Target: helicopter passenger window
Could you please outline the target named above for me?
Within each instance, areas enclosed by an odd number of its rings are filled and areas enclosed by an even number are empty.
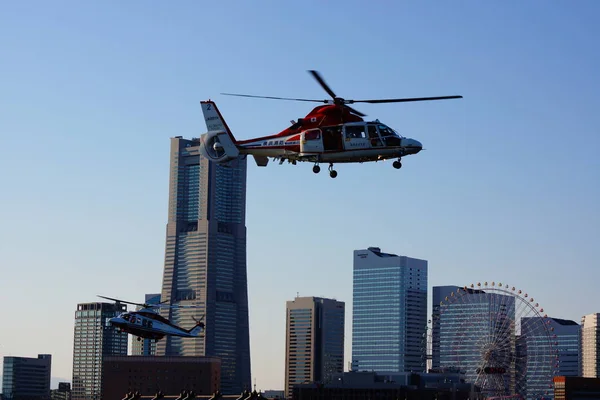
[[[346,138],[366,138],[365,130],[365,126],[363,125],[359,125],[357,126],[346,126],[345,130],[346,132]]]
[[[320,139],[320,131],[316,130],[314,131],[310,131],[305,133],[305,140],[315,140]]]

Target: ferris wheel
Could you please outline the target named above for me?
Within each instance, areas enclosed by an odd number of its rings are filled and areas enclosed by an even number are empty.
[[[493,282],[484,282],[458,288],[447,295],[439,304],[439,310],[433,321],[439,332],[439,366],[460,371],[466,382],[474,383],[486,398],[507,398],[503,396],[518,396],[523,399],[532,400],[551,398],[553,384],[552,379],[558,367],[558,343],[549,319],[540,306],[529,294],[511,286]]]

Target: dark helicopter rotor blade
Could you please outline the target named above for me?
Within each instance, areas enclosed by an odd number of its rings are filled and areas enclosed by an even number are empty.
[[[331,97],[335,99],[337,97],[318,72],[314,70],[309,70],[308,72],[316,79],[323,88]]]
[[[345,105],[343,106],[345,107],[351,111],[353,113],[361,117],[363,117],[367,115],[349,106]]]
[[[128,304],[135,305],[143,306],[146,304],[140,303],[136,303],[122,300],[108,297],[98,295],[98,297],[103,298],[109,300],[115,301],[115,302]]]
[[[221,93],[222,95],[235,96],[243,97],[258,98],[270,99],[283,100],[299,101],[312,102],[326,103],[329,101],[327,100],[318,100],[310,99],[288,98],[279,97],[267,96],[259,96],[253,95],[239,94],[225,93]]]
[[[385,103],[405,102],[424,101],[437,100],[454,99],[463,98],[463,96],[443,96],[439,97],[431,97],[411,98],[389,99],[364,100],[349,100],[346,102],[351,103],[372,103],[370,104]]]

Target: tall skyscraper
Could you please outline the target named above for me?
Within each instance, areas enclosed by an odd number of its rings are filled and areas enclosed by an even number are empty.
[[[460,289],[458,286],[434,286],[432,289],[432,296],[433,300],[432,307],[432,369],[439,369],[441,365],[440,362],[440,326],[439,322],[440,312],[440,303],[443,302],[445,298]]]
[[[285,369],[285,384],[286,398],[290,398],[292,391],[293,385],[308,382],[319,382],[326,383],[330,381],[333,374],[343,372],[345,304],[337,300],[315,297],[298,297],[286,303],[286,346]]]
[[[423,372],[423,361],[426,354],[423,344],[423,335],[426,331],[427,317],[427,261],[393,254],[383,253],[378,247],[369,247],[367,250],[354,250],[353,293],[352,351],[352,368],[359,371],[392,372]]]
[[[132,356],[152,356],[156,354],[156,340],[140,338],[140,340],[133,336],[132,343]],[[144,302],[146,304],[159,304],[161,300],[160,299],[160,293],[158,294],[146,294]],[[136,306],[136,311],[143,308],[140,306]]]
[[[50,400],[51,360],[51,355],[47,354],[41,354],[36,358],[5,356],[3,361],[2,392],[4,400]]]
[[[558,364],[555,375],[560,376],[579,376],[580,366],[580,325],[573,321],[555,318],[531,317],[521,318],[520,327],[520,336],[517,340],[517,359],[521,362],[517,366],[519,380],[518,385],[525,399],[536,398],[536,394],[548,392],[549,378],[549,368],[540,368],[541,363]],[[554,359],[558,349],[558,360]],[[549,336],[549,331],[557,337]]]
[[[595,313],[593,314],[589,314],[582,317],[581,330],[582,362],[581,376],[589,378],[600,378],[600,313]]]
[[[127,310],[126,304],[103,303],[95,302],[78,304],[75,316],[72,389],[71,394],[73,400],[100,400],[102,391],[102,366],[104,357],[111,355],[127,355],[128,339],[128,334],[120,331],[109,324],[109,319]]]
[[[173,305],[192,305],[199,308],[180,308],[162,309],[160,313],[176,324],[184,327],[193,324],[192,316],[200,317],[205,314],[206,329],[204,336],[193,338],[166,337],[157,343],[156,355],[213,356],[221,358],[221,393],[226,394],[237,394],[251,387],[248,300],[247,286],[245,209],[246,197],[246,158],[233,160],[228,166],[211,163],[199,153],[199,139],[186,140],[180,137],[171,138],[170,185],[165,262],[161,299]]]

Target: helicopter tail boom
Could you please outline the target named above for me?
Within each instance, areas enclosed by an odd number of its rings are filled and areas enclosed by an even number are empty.
[[[214,102],[210,101],[200,101],[208,132],[201,136],[200,151],[204,157],[219,163],[226,163],[238,157],[240,153],[237,144],[236,140],[223,118]]]

